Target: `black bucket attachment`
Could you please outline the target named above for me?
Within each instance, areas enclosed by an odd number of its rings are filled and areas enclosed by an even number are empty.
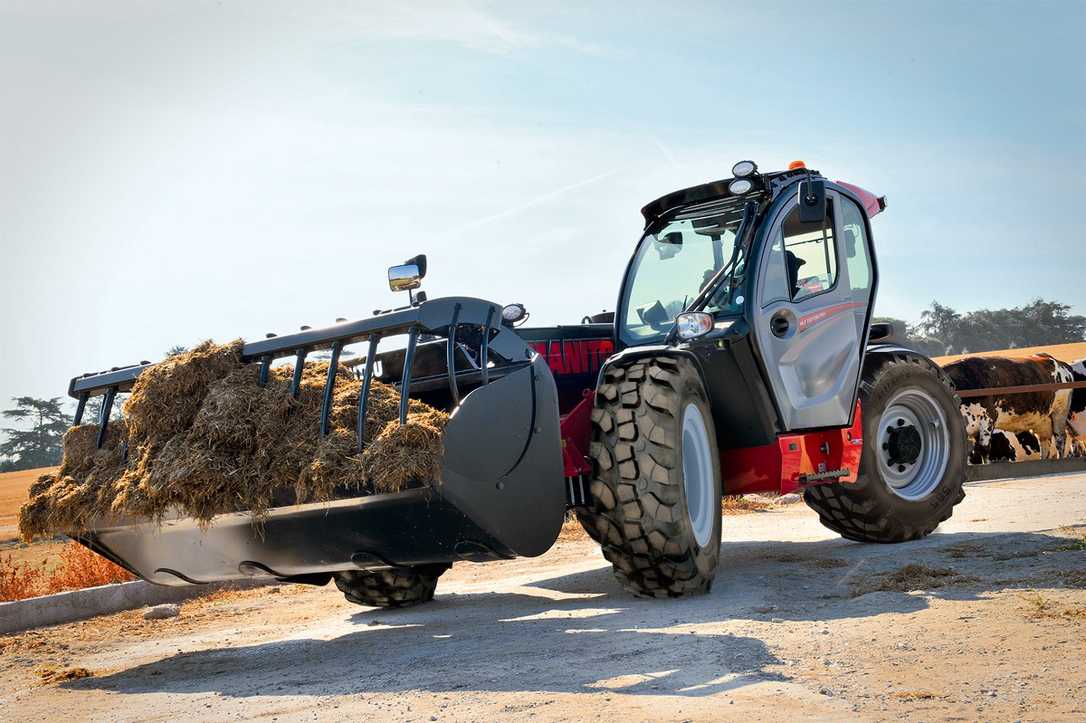
[[[402,356],[402,388],[415,393],[447,386],[449,398],[459,400],[446,427],[442,478],[408,491],[272,509],[259,527],[248,512],[220,515],[205,530],[188,518],[167,519],[160,523],[133,519],[100,519],[78,541],[153,583],[173,585],[266,576],[282,579],[316,577],[343,570],[373,569],[465,560],[477,561],[543,554],[554,542],[564,519],[565,505],[557,391],[548,366],[513,333],[500,325],[500,306],[476,299],[448,297],[377,315],[370,319],[261,341],[244,347],[243,358],[266,367],[271,359],[284,356],[304,357],[309,351],[330,347],[334,359],[345,344],[369,340],[362,397],[363,412],[378,339],[394,334],[408,334],[408,345]],[[90,394],[127,391],[143,366],[137,366],[74,379],[69,393],[82,401]],[[445,339],[423,344],[432,353],[440,344],[452,369],[412,380],[412,360],[420,333]],[[458,330],[473,333],[477,343],[469,348],[456,341]],[[330,372],[326,399],[330,399],[336,373]],[[456,360],[455,353],[470,360],[467,371]]]

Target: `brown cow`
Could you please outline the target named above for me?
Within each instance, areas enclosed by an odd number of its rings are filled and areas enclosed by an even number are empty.
[[[1020,394],[1002,394],[964,399],[960,409],[965,423],[967,436],[973,444],[970,459],[973,464],[988,461],[993,433],[998,429],[1007,432],[1033,432],[1041,442],[1041,457],[1057,458],[1065,453],[1066,435],[1071,404],[1071,389]],[[1071,382],[1074,378],[1072,366],[1047,354],[1036,354],[1025,358],[989,357],[968,357],[947,365],[944,369],[958,390],[965,390]]]

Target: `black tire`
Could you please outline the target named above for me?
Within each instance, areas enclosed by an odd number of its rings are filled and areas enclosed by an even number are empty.
[[[346,571],[335,574],[335,583],[348,601],[360,605],[387,608],[399,608],[412,606],[427,602],[433,599],[438,578],[451,566],[447,564],[434,564],[422,566],[397,568],[377,571]]]
[[[615,576],[626,590],[645,597],[673,597],[709,591],[719,560],[721,532],[720,502],[721,496],[720,464],[710,407],[698,370],[683,358],[653,357],[638,360],[626,366],[608,368],[594,400],[592,453],[594,473],[591,508],[577,510],[579,520],[613,566]],[[699,478],[703,481],[695,506],[703,541],[711,525],[706,543],[698,544],[684,486],[682,428],[685,414],[696,417],[688,405],[696,408],[707,431],[709,458]],[[704,511],[708,483],[712,485],[712,511]]]
[[[948,377],[933,363],[921,356],[901,353],[870,356],[861,381],[860,394],[864,444],[856,483],[832,483],[807,488],[804,493],[805,502],[817,512],[823,525],[850,540],[881,543],[896,543],[924,537],[952,515],[954,507],[963,499],[967,451],[965,434],[960,415],[960,402]],[[948,441],[946,466],[941,478],[932,477],[931,488],[922,499],[907,499],[896,493],[885,478],[879,459],[879,454],[887,454],[879,439],[881,418],[889,402],[908,388],[918,390],[937,403],[945,417]]]

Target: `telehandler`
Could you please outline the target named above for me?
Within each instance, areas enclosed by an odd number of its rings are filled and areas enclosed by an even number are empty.
[[[262,380],[275,360],[292,356],[297,368],[316,350],[331,351],[322,424],[313,434],[326,433],[328,406],[344,346],[366,342],[357,447],[362,448],[368,389],[374,377],[401,389],[400,424],[407,419],[407,396],[450,411],[441,476],[404,491],[272,509],[258,530],[247,513],[223,514],[205,529],[190,519],[97,519],[78,541],[152,583],[175,585],[257,577],[323,585],[333,579],[351,602],[392,608],[431,600],[439,576],[454,563],[540,555],[553,544],[570,509],[603,551],[621,585],[638,596],[671,597],[709,591],[720,560],[722,494],[800,491],[825,526],[854,541],[889,543],[917,539],[932,532],[964,497],[965,439],[953,386],[933,361],[895,344],[890,326],[870,323],[879,278],[870,223],[886,200],[793,162],[786,171],[760,172],[753,161],[738,162],[731,178],[669,193],[642,208],[645,226],[621,282],[616,311],[587,317],[579,325],[527,328],[525,307],[460,296],[429,300],[417,290],[427,270],[424,255],[388,270],[391,289],[409,292],[410,304],[364,318],[246,343],[241,358],[259,366]],[[80,423],[89,396],[105,395],[98,418],[101,440],[117,393],[127,391],[147,363],[79,376],[69,383]],[[394,335],[407,336],[404,348],[379,352],[379,343]]]

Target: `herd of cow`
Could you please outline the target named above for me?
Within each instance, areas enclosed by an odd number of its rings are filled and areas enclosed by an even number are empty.
[[[990,462],[1086,456],[1086,388],[990,395],[963,399],[961,409],[968,439],[971,443],[970,462],[975,465]],[[947,364],[944,369],[958,390],[969,390],[1077,382],[1086,382],[1086,358],[1070,364],[1043,353],[1021,358],[989,357],[969,357]]]

